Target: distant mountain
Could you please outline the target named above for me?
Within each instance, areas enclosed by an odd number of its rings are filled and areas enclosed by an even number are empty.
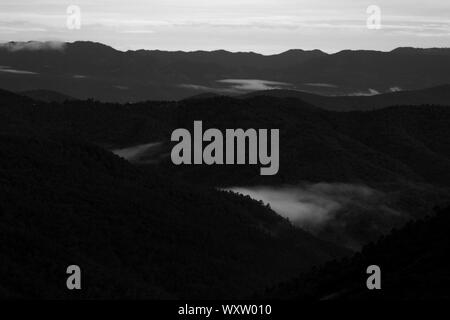
[[[199,94],[192,96],[191,96],[183,100],[194,100],[207,99],[216,97],[220,96],[220,95],[213,93],[206,92],[204,93]]]
[[[88,42],[78,42],[55,45],[31,42],[27,43],[11,43],[0,45],[0,80],[5,88],[14,91],[26,91],[40,89],[56,91],[77,98],[91,98],[115,102],[154,100],[176,100],[206,92],[231,95],[238,95],[261,89],[291,89],[331,95],[368,94],[388,92],[398,90],[415,90],[450,83],[450,49],[425,49],[401,48],[388,52],[366,51],[344,51],[334,54],[327,54],[318,50],[309,51],[291,50],[280,54],[267,56],[253,53],[219,51],[169,52],[155,50],[119,51],[101,44]]]
[[[437,214],[422,220],[410,223],[402,229],[393,232],[375,243],[368,245],[351,259],[331,262],[312,272],[303,274],[295,279],[272,288],[261,294],[258,298],[282,300],[290,299],[303,300],[413,300],[449,299],[448,288],[450,284],[450,268],[448,256],[450,240],[450,234],[447,230],[450,226],[450,209],[439,209]],[[378,265],[381,270],[381,290],[367,290],[366,281],[369,276],[365,271],[369,265]]]
[[[11,92],[6,90],[0,89],[0,104],[1,106],[22,105],[28,105],[28,106],[33,103],[33,99],[30,98],[20,94]]]
[[[398,53],[408,55],[406,54],[415,55],[420,54],[437,56],[450,55],[450,51],[446,48],[432,48],[426,49],[410,47],[400,47],[395,49],[391,52],[396,53]]]
[[[423,105],[433,105],[450,106],[450,85],[442,85],[436,87],[412,91],[402,91],[380,94],[369,96],[325,96],[313,94],[305,92],[289,90],[267,90],[254,92],[241,96],[245,98],[263,95],[268,96],[284,98],[297,98],[321,108],[333,111],[360,111],[380,109],[391,106],[402,105],[416,106]]]
[[[76,99],[67,95],[62,94],[58,92],[49,90],[29,90],[31,91],[26,91],[18,92],[18,94],[32,98],[34,100],[45,102],[58,102],[60,103],[69,100],[76,100]]]

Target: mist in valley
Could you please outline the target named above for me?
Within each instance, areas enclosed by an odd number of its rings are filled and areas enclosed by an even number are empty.
[[[360,249],[364,244],[377,239],[380,235],[388,233],[395,226],[402,224],[407,220],[407,216],[389,206],[389,198],[387,194],[364,185],[337,183],[302,183],[295,186],[272,187],[268,186],[244,187],[234,187],[226,190],[248,196],[269,205],[277,213],[291,221],[292,224],[309,232],[322,239],[356,250]]]
[[[161,147],[164,144],[161,142],[151,142],[153,143],[142,144],[124,148],[111,150],[114,154],[129,161],[133,163],[153,163],[158,161],[161,155],[160,153]]]
[[[316,183],[302,182],[296,185],[287,185],[278,187],[268,186],[260,186],[246,187],[238,186],[225,189],[252,198],[270,206],[275,212],[289,220],[294,225],[303,229],[324,240],[358,251],[364,244],[377,239],[382,235],[390,232],[392,228],[400,226],[408,220],[409,216],[392,207],[392,202],[388,193],[370,187],[362,184],[334,183]],[[164,154],[162,141],[144,144],[113,150],[114,154],[136,164],[153,164],[159,162]]]

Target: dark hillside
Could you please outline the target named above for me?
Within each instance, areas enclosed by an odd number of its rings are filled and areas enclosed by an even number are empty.
[[[410,223],[403,228],[395,231],[375,243],[366,246],[362,251],[351,258],[336,262],[331,262],[313,272],[305,274],[295,280],[280,285],[267,291],[264,298],[285,299],[315,300],[322,299],[378,299],[412,300],[449,299],[448,288],[450,284],[450,268],[448,254],[450,247],[450,234],[448,230],[450,226],[450,208],[438,210],[437,214],[422,220]],[[366,267],[375,264],[381,268],[381,290],[369,291],[366,287]]]
[[[237,298],[253,290],[290,277],[300,270],[304,270],[347,252],[317,239],[290,224],[270,210],[247,198],[168,180],[154,172],[143,172],[100,148],[71,140],[52,141],[35,138],[0,135],[0,297],[41,298]],[[79,293],[71,293],[65,288],[66,267],[72,264],[80,265],[83,273],[83,290]]]

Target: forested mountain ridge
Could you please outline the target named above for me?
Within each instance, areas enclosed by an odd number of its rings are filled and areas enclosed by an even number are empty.
[[[0,91],[0,223],[2,239],[0,247],[5,263],[0,266],[0,295],[7,297],[142,298],[232,298],[241,297],[274,285],[327,260],[344,255],[347,251],[320,240],[293,226],[270,209],[248,198],[218,191],[214,187],[242,185],[294,185],[300,181],[358,184],[379,190],[393,220],[384,220],[383,230],[370,230],[362,237],[378,237],[382,231],[428,213],[431,206],[449,200],[450,148],[450,109],[445,106],[397,106],[369,112],[330,112],[298,99],[261,96],[238,98],[218,96],[174,102],[152,101],[133,104],[103,103],[93,100],[46,103],[6,91]],[[135,166],[113,155],[109,150],[154,142],[163,142],[163,153],[170,152],[170,133],[177,128],[191,129],[194,120],[202,120],[205,128],[280,128],[280,173],[273,177],[261,177],[256,167],[244,166],[230,168],[210,167],[175,167],[166,156],[151,165]],[[81,296],[71,295],[60,282],[69,264],[81,264],[89,276],[85,280],[88,287]],[[358,207],[343,210],[362,234],[366,226],[385,217],[369,216]],[[32,283],[24,274],[39,280]],[[39,289],[43,287],[49,289],[43,294]]]
[[[412,90],[398,91],[380,94],[364,95],[336,96],[326,96],[306,92],[298,91],[277,89],[260,91],[249,93],[242,96],[244,98],[263,95],[284,98],[297,98],[326,110],[337,111],[367,111],[379,109],[397,105],[413,106],[428,105],[433,105],[450,106],[450,84],[417,90]]]
[[[241,95],[259,88],[278,88],[299,90],[328,95],[370,94],[374,92],[383,93],[399,90],[416,90],[450,83],[450,50],[446,48],[417,49],[413,48],[400,48],[387,52],[364,50],[346,50],[331,54],[316,50],[290,50],[283,53],[267,56],[251,52],[229,52],[222,50],[213,51],[173,52],[154,50],[120,51],[100,43],[80,41],[72,43],[12,42],[0,45],[0,60],[2,64],[0,79],[4,88],[14,91],[25,91],[41,89],[56,91],[80,99],[94,98],[107,102],[133,102],[145,100],[175,100],[210,91],[223,94]],[[242,86],[242,80],[251,86]]]
[[[105,104],[93,100],[58,103],[41,103],[5,91],[5,99],[0,99],[0,130],[5,133],[44,136],[73,136],[109,149],[120,148],[154,142],[163,142],[162,153],[166,155],[156,165],[160,171],[189,183],[193,181],[213,186],[297,184],[301,181],[350,183],[363,184],[387,191],[395,198],[394,202],[399,202],[429,211],[425,203],[435,203],[437,199],[447,197],[450,178],[450,135],[448,123],[450,123],[450,108],[443,106],[398,106],[371,112],[351,112],[343,113],[326,111],[294,98],[282,98],[258,96],[245,99],[237,99],[229,97],[216,97],[175,102],[146,102],[134,104]],[[174,166],[169,159],[171,131],[179,127],[191,130],[194,120],[202,120],[205,128],[280,128],[280,170],[276,176],[261,177],[256,166]]]
[[[237,298],[265,285],[279,281],[327,260],[347,253],[347,251],[319,240],[290,224],[271,210],[248,198],[167,179],[156,172],[144,171],[97,147],[70,138],[49,140],[35,137],[0,135],[0,257],[0,297],[49,299],[72,298]],[[77,293],[68,291],[65,285],[66,269],[71,264],[79,265],[83,273],[83,290]]]
[[[375,243],[370,244],[363,248],[362,252],[340,261],[333,261],[309,273],[304,274],[293,280],[269,289],[259,297],[267,299],[326,300],[366,300],[370,299],[397,300],[416,300],[449,299],[448,288],[450,282],[448,253],[450,249],[450,234],[448,230],[450,223],[450,208],[438,210],[427,218],[408,223],[405,227],[399,230],[395,230]],[[369,276],[365,271],[369,265],[378,265],[381,270],[381,290],[367,290],[366,280]]]
[[[324,111],[298,99],[260,96],[241,99],[226,97],[216,97],[175,102],[146,102],[134,104],[105,104],[93,100],[79,101],[67,101],[63,103],[42,103],[4,91],[0,100],[0,131],[6,133],[24,133],[40,135],[70,135],[109,148],[118,148],[154,142],[163,142],[169,145],[171,132],[177,128],[191,129],[195,120],[202,120],[205,129],[210,128],[280,128],[280,172],[274,177],[260,177],[256,168],[241,166],[237,168],[176,168],[167,163],[172,172],[180,171],[188,175],[191,170],[203,170],[222,177],[223,185],[236,184],[233,172],[237,170],[248,184],[265,183],[294,183],[299,180],[318,181],[362,182],[411,181],[447,186],[450,179],[450,142],[449,137],[450,109],[445,106],[398,106],[371,112],[353,112],[341,113]],[[331,155],[335,160],[331,168],[328,160]],[[209,175],[202,175],[206,180]]]

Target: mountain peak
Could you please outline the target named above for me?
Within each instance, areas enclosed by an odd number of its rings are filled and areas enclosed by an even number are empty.
[[[88,50],[100,50],[100,52],[105,50],[110,51],[118,52],[119,51],[112,47],[99,42],[87,41],[76,41],[71,43],[67,43],[67,45],[71,48],[78,48]]]
[[[278,56],[295,56],[308,54],[309,55],[314,55],[323,56],[328,55],[328,54],[318,49],[311,50],[295,49],[291,49],[278,54]]]

